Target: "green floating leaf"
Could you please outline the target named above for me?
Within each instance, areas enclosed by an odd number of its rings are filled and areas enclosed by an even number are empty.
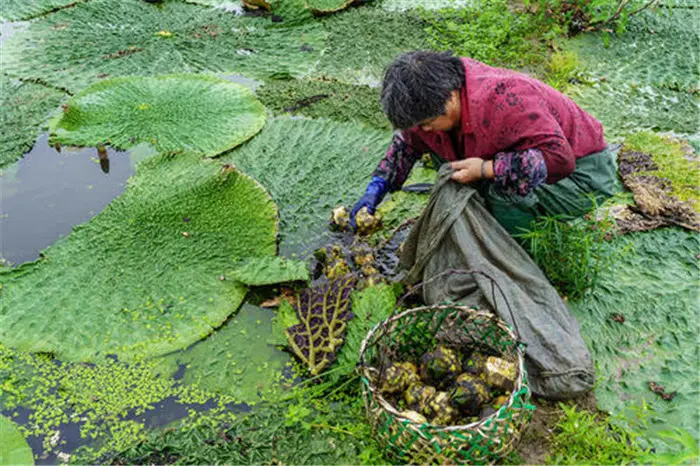
[[[381,109],[379,89],[366,86],[360,86],[348,84],[333,80],[271,80],[255,92],[266,108],[273,110],[276,114],[285,113],[304,115],[314,118],[327,118],[337,121],[362,123],[368,126],[389,130],[393,128]]]
[[[423,9],[428,10],[439,10],[449,8],[453,8],[455,9],[477,4],[474,0],[381,0],[379,4],[380,7],[385,10],[395,12],[401,12],[409,10]]]
[[[329,241],[328,222],[332,209],[341,204],[350,205],[361,196],[373,170],[384,154],[392,135],[391,131],[380,131],[353,124],[342,124],[337,122],[286,118],[272,118],[260,134],[225,157],[226,160],[257,179],[269,190],[280,209],[281,255],[288,257],[293,253],[305,254]]]
[[[356,8],[323,19],[322,23],[328,34],[327,45],[319,64],[311,75],[331,77],[347,83],[378,85],[383,77],[384,70],[398,54],[410,51],[429,49],[428,38],[422,21],[413,13],[398,14],[370,8]],[[362,31],[362,40],[358,40],[358,31]]]
[[[625,416],[632,414],[632,423],[636,418],[628,409],[644,402],[654,410],[654,423],[688,429],[697,439],[700,416],[697,407],[698,389],[697,382],[697,336],[700,332],[697,316],[698,262],[697,255],[700,250],[700,237],[695,233],[672,228],[666,228],[643,233],[628,234],[603,245],[603,254],[612,253],[624,246],[629,252],[617,258],[613,265],[598,275],[596,289],[586,299],[569,304],[581,327],[581,332],[596,362],[596,399],[600,409]],[[660,384],[669,392],[678,392],[672,401],[666,401],[648,388],[651,381]],[[619,313],[624,317],[624,324],[612,318]]]
[[[31,19],[65,7],[70,7],[87,0],[3,0],[0,12],[0,21],[15,21]]]
[[[112,353],[125,360],[156,356],[185,347],[206,336],[238,308],[246,292],[244,285],[232,280],[221,280],[220,275],[232,267],[232,260],[276,254],[277,210],[266,192],[255,181],[233,169],[222,171],[220,165],[188,155],[175,157],[157,156],[141,162],[125,193],[89,222],[74,229],[73,233],[45,251],[43,259],[12,269],[1,269],[0,342],[23,351],[52,353],[65,361],[98,361]]]
[[[352,300],[353,319],[348,322],[345,343],[339,352],[336,364],[339,371],[333,370],[334,376],[348,375],[353,372],[359,360],[360,350],[362,342],[366,337],[369,331],[377,324],[391,315],[396,305],[396,299],[393,289],[387,285],[380,285],[367,288],[354,294]]]
[[[55,109],[65,94],[60,91],[37,84],[16,81],[9,78],[4,75],[0,75],[0,168],[21,158],[33,145],[40,132],[42,126],[47,120],[51,111]]]
[[[34,465],[34,461],[32,451],[23,436],[13,422],[3,416],[0,416],[0,466],[17,466]]]
[[[632,17],[624,34],[610,38],[610,45],[605,48],[600,34],[583,34],[568,42],[566,48],[577,53],[584,63],[588,72],[595,78],[595,84],[591,86],[579,85],[570,87],[568,92],[580,106],[595,116],[603,123],[608,138],[618,138],[628,132],[643,129],[693,134],[697,132],[697,123],[700,118],[700,101],[698,97],[700,78],[700,34],[697,27],[700,16],[699,9],[688,9],[678,10],[665,8],[655,12],[643,12]]]
[[[318,13],[322,14],[336,12],[342,10],[346,8],[357,0],[306,0],[306,4],[314,13]]]
[[[171,374],[181,365],[185,366],[182,382],[213,393],[222,393],[233,397],[236,401],[251,404],[264,400],[279,390],[285,368],[291,361],[290,355],[277,349],[274,345],[265,342],[271,331],[273,311],[244,304],[236,316],[231,319],[221,328],[204,340],[195,344],[192,348],[167,356],[162,363],[169,365]]]
[[[262,286],[280,283],[298,281],[305,281],[309,280],[309,273],[308,266],[305,262],[285,259],[280,257],[265,257],[261,258],[255,258],[247,260],[235,268],[230,275],[238,281],[246,285],[253,286]]]
[[[107,142],[118,148],[127,149],[141,143],[150,143],[160,152],[185,152],[208,156],[215,156],[244,142],[259,132],[265,124],[266,117],[263,107],[250,90],[242,86],[213,76],[191,75],[168,75],[155,77],[129,77],[109,79],[95,84],[70,99],[65,110],[51,122],[51,130],[56,140],[67,145],[92,146]]]
[[[3,44],[3,72],[15,77],[38,80],[53,86],[76,92],[101,79],[128,75],[149,76],[174,73],[207,72],[240,73],[255,78],[265,78],[275,73],[283,72],[295,77],[307,73],[318,59],[323,48],[325,34],[321,25],[313,22],[297,27],[279,27],[268,18],[236,16],[221,9],[209,8],[177,1],[168,1],[157,7],[141,0],[92,0],[73,8],[57,12],[30,24],[26,30],[16,33]]]

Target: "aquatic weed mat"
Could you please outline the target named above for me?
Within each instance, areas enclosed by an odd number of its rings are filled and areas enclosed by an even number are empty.
[[[380,103],[380,89],[367,86],[347,84],[336,80],[325,80],[302,79],[298,80],[274,80],[268,81],[255,92],[257,96],[267,108],[278,114],[304,115],[313,118],[326,118],[337,121],[361,123],[373,127],[390,130],[391,124],[382,111]]]
[[[220,275],[231,268],[234,260],[276,255],[277,209],[266,191],[253,180],[230,167],[223,169],[219,163],[199,160],[195,155],[179,155],[174,157],[158,156],[141,162],[125,193],[89,222],[75,228],[72,234],[44,251],[42,259],[11,269],[0,269],[0,343],[25,351],[50,353],[65,361],[101,361],[110,353],[126,360],[157,356],[185,347],[208,335],[238,309],[246,293],[245,287],[234,280],[224,280]]]
[[[422,20],[415,13],[393,13],[366,6],[341,12],[320,20],[329,36],[320,62],[310,75],[314,77],[322,76],[331,77],[346,83],[378,85],[383,77],[384,71],[397,55],[409,51],[430,49]]]
[[[226,11],[170,0],[159,6],[139,0],[93,0],[32,22],[27,29],[14,35],[2,45],[3,71],[12,76],[39,81],[74,93],[100,79],[119,76],[201,72],[205,71],[239,73],[258,78],[279,74],[296,77],[308,71],[318,59],[323,45],[325,34],[320,24],[311,23],[296,27],[275,27],[269,18],[236,16]]]
[[[597,381],[595,392],[599,408],[614,413],[627,415],[644,400],[655,412],[651,421],[662,428],[681,427],[688,430],[697,438],[700,413],[697,402],[700,391],[697,382],[697,369],[700,362],[697,339],[700,328],[697,318],[700,236],[696,233],[669,228],[642,233],[634,233],[617,239],[606,246],[612,253],[622,247],[625,252],[615,264],[600,275],[595,289],[582,301],[569,304],[581,327],[581,331],[592,353],[596,366]],[[665,400],[649,388],[651,382],[661,385],[668,393],[677,392],[674,398]]]
[[[266,118],[264,108],[249,89],[222,79],[211,76],[181,74],[152,77],[131,77],[115,78],[96,83],[69,100],[63,110],[50,124],[52,139],[66,145],[81,146],[93,146],[107,142],[114,147],[126,149],[142,143],[152,144],[158,152],[184,152],[207,156],[215,156],[240,144],[256,134],[264,126]]]
[[[63,92],[37,84],[15,80],[0,74],[0,168],[18,160],[33,146],[44,124],[65,95]]]
[[[0,10],[0,21],[10,21],[27,20],[64,8],[74,6],[88,0],[3,0]]]
[[[321,402],[307,398],[300,398],[298,404],[285,403],[265,405],[245,416],[240,416],[231,422],[222,423],[206,416],[186,422],[165,431],[152,433],[146,441],[125,450],[112,460],[112,464],[313,464],[323,465],[338,464],[380,464],[384,462],[365,419],[364,409],[358,393],[356,400],[343,399],[339,401]]]
[[[280,209],[280,255],[290,257],[295,254],[306,256],[313,249],[329,242],[328,223],[332,209],[339,205],[351,205],[361,196],[373,170],[382,157],[391,139],[392,132],[368,128],[356,124],[288,117],[271,118],[264,129],[254,138],[224,156],[222,161],[231,163],[256,179],[268,190]]]
[[[649,129],[693,134],[698,130],[697,122],[700,118],[700,34],[696,26],[700,20],[700,12],[696,9],[659,8],[658,11],[644,12],[632,18],[626,31],[620,36],[610,36],[607,47],[601,33],[583,34],[573,39],[566,45],[567,49],[576,52],[583,62],[587,72],[593,78],[593,84],[571,86],[568,91],[577,103],[602,121],[610,137],[617,137],[630,130]]]

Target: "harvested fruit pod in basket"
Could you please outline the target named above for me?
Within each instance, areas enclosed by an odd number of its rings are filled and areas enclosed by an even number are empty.
[[[500,459],[513,449],[531,418],[534,407],[529,402],[530,395],[524,367],[524,348],[508,325],[493,314],[460,306],[426,306],[406,310],[390,317],[373,328],[364,340],[361,348],[359,369],[362,377],[364,399],[369,420],[378,439],[383,443],[392,459],[403,463],[480,464]],[[493,373],[485,372],[477,382],[470,373],[465,373],[452,384],[483,394],[488,377],[494,380],[498,385],[488,385],[496,391],[507,389],[508,396],[495,397],[498,401],[497,407],[478,417],[465,418],[454,415],[453,407],[459,410],[459,397],[465,394],[457,389],[453,390],[450,408],[443,406],[448,392],[439,392],[429,400],[433,408],[441,411],[430,420],[416,410],[417,400],[427,394],[417,385],[423,382],[403,374],[399,384],[407,386],[405,395],[396,395],[398,390],[386,391],[387,384],[392,387],[392,373],[413,361],[426,361],[426,354],[448,353],[453,350],[462,356],[464,365],[468,367],[465,351],[473,351],[479,355],[488,353],[498,356],[488,358],[492,363],[507,365],[516,374],[508,374],[500,367],[492,368]],[[446,419],[460,425],[441,425]],[[406,400],[415,402],[406,409]]]

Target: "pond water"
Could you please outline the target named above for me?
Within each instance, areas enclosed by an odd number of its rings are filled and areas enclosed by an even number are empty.
[[[69,234],[74,226],[85,222],[101,211],[109,202],[124,191],[127,179],[133,174],[136,162],[152,152],[149,148],[139,148],[130,152],[120,152],[108,148],[101,161],[96,148],[87,148],[58,151],[48,144],[48,134],[42,134],[31,151],[19,162],[0,171],[0,258],[12,264],[17,264],[38,259],[42,250],[63,236]]]

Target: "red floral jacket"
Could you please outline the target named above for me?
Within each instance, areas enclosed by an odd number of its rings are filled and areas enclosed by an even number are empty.
[[[517,168],[535,166],[538,158],[542,163],[542,182],[554,183],[573,173],[576,159],[603,150],[606,146],[602,125],[593,117],[581,109],[569,98],[542,82],[511,70],[492,67],[472,59],[462,58],[465,69],[465,84],[461,90],[461,126],[455,146],[447,132],[437,131],[425,131],[416,127],[397,133],[389,149],[373,174],[387,180],[392,191],[402,186],[415,162],[423,153],[432,152],[447,162],[475,156],[487,160],[495,159],[497,182],[510,180],[522,184],[514,173],[499,173],[498,167]],[[510,158],[506,163],[500,163],[499,158]]]

